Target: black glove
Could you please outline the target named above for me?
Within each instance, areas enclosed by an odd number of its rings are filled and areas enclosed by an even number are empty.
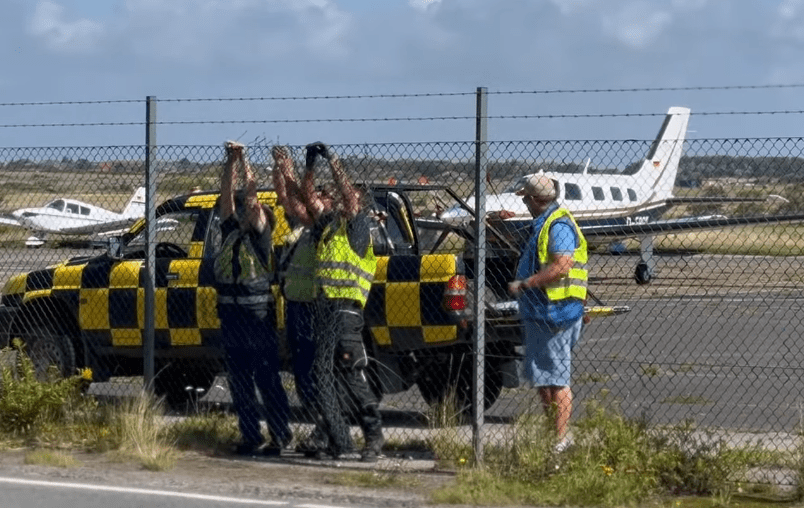
[[[324,158],[328,160],[330,157],[327,145],[321,142],[314,142],[306,146],[308,163],[310,162],[311,156],[314,161],[316,155],[319,155]]]

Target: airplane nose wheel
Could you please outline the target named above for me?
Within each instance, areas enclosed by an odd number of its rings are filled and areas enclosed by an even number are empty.
[[[641,285],[649,283],[652,279],[653,275],[650,270],[647,263],[642,262],[637,264],[635,271],[635,279],[637,283]]]

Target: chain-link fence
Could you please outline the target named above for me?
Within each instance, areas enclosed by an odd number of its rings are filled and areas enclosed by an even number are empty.
[[[601,394],[618,401],[625,414],[662,425],[692,419],[702,425],[742,433],[760,432],[773,445],[787,448],[801,418],[802,366],[802,225],[796,221],[774,222],[773,217],[802,215],[803,139],[686,140],[670,204],[651,197],[651,212],[627,205],[657,193],[647,182],[618,183],[641,166],[651,142],[643,141],[489,142],[486,210],[518,211],[522,201],[505,191],[523,175],[541,170],[564,172],[590,182],[600,203],[623,202],[615,217],[594,213],[578,218],[590,244],[588,305],[630,308],[628,313],[592,319],[574,352],[572,380],[576,408]],[[135,192],[145,185],[143,147],[58,148],[0,149],[3,218],[1,256],[4,308],[20,308],[5,338],[22,337],[31,356],[55,363],[65,375],[90,366],[96,379],[91,392],[102,398],[136,394],[142,387],[146,243]],[[470,414],[474,365],[471,301],[474,266],[472,218],[475,146],[472,142],[335,146],[351,178],[371,190],[371,231],[378,267],[364,313],[363,339],[368,359],[367,375],[373,393],[379,397],[386,439],[414,441],[430,428],[429,407],[454,399],[458,411]],[[222,146],[160,146],[156,166],[156,203],[154,290],[155,389],[178,412],[230,406],[212,266],[221,235],[215,205],[224,155]],[[520,384],[521,330],[507,285],[513,279],[523,237],[503,228],[488,229],[486,246],[485,360],[486,440],[504,440],[505,428],[521,413],[541,409],[535,392]],[[299,441],[310,433],[316,419],[293,377],[293,358],[284,338],[286,306],[276,291],[284,387],[291,401],[291,425]],[[254,144],[248,150],[262,187],[270,188],[271,147]],[[614,225],[615,218],[653,235],[595,236],[590,225]],[[273,240],[280,260],[290,230],[280,209]],[[355,402],[347,397],[339,404],[358,442],[360,417],[349,416]],[[587,192],[580,184],[560,188],[560,199],[572,210],[573,192]],[[672,221],[672,230],[649,230],[658,219]],[[303,147],[292,147],[298,170],[303,169]],[[327,168],[319,168],[319,183],[326,184]],[[274,205],[273,192],[260,196]],[[333,385],[339,400],[344,386]]]

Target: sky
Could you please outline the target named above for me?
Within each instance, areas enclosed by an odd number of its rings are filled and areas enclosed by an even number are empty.
[[[0,147],[141,145],[144,141],[145,97],[157,100],[157,143],[164,145],[216,145],[227,139],[252,140],[262,138],[296,145],[320,139],[331,144],[467,141],[475,139],[475,93],[479,86],[488,90],[489,140],[544,140],[653,139],[669,106],[692,107],[689,138],[801,137],[804,130],[804,0],[290,0],[3,0],[0,35]]]

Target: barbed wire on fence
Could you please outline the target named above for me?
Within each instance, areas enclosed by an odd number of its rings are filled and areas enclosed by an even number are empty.
[[[741,90],[756,90],[798,88],[804,88],[804,83],[798,84],[733,85],[712,86],[670,87],[641,87],[619,88],[583,89],[520,90],[506,90],[488,91],[488,95],[520,95],[620,93],[681,91],[718,91]],[[386,94],[366,94],[306,96],[248,97],[190,98],[161,98],[158,102],[211,102],[244,101],[285,101],[308,100],[342,100],[361,99],[418,98],[464,96],[470,96],[475,95],[475,91],[467,92],[441,92]],[[147,99],[117,99],[115,100],[15,102],[0,103],[0,107],[31,106],[84,105],[126,103],[142,103]]]
[[[233,124],[288,124],[311,123],[349,123],[372,122],[409,122],[475,120],[476,116],[465,116],[400,117],[354,118],[287,119],[215,120],[181,120],[155,121],[153,125],[210,125]],[[579,114],[510,115],[491,115],[484,117],[491,120],[575,119],[606,118],[624,118],[653,117],[664,116],[666,113],[603,113],[597,114],[583,113]],[[143,122],[85,122],[26,124],[0,124],[0,128],[68,127],[128,126],[141,126],[147,124]],[[759,115],[797,115],[804,114],[804,110],[781,110],[777,111],[737,111],[703,112],[691,113],[691,116],[736,116]]]

